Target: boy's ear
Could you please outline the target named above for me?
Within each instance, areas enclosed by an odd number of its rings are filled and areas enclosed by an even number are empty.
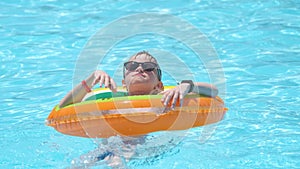
[[[158,89],[162,90],[163,91],[164,90],[164,86],[162,82],[160,80],[157,85]]]
[[[123,78],[122,83],[123,88],[126,88],[126,84],[124,79]]]

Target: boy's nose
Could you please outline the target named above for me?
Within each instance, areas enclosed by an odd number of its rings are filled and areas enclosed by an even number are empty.
[[[143,72],[144,71],[140,63],[139,65],[136,69],[136,71],[141,72]]]

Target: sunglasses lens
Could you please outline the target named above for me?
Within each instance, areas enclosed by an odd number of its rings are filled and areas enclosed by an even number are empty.
[[[144,71],[150,72],[154,70],[156,68],[147,68],[149,69],[144,69]]]
[[[125,65],[125,67],[128,71],[132,71],[136,70],[136,68],[140,65],[136,62],[128,62],[126,63],[125,63],[124,67]]]
[[[149,62],[145,62],[147,63],[143,63],[142,68],[146,71],[152,71],[157,67],[156,64]]]

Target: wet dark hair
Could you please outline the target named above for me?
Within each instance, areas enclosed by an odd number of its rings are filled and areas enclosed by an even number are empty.
[[[141,51],[130,57],[130,59],[134,58],[135,59],[139,56],[144,54],[145,55],[151,58],[150,60],[154,59],[153,60],[155,64],[156,63],[158,66],[156,70],[157,70],[157,76],[159,81],[161,81],[162,73],[157,61],[155,57],[154,57],[148,52],[144,50],[142,51]],[[123,78],[125,78],[125,67],[123,67]]]

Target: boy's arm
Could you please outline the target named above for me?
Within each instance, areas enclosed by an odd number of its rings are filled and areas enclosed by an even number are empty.
[[[206,83],[200,82],[194,82],[194,86],[192,91],[190,91],[196,93],[201,94],[212,97],[216,97],[218,94],[218,90],[214,85]]]

